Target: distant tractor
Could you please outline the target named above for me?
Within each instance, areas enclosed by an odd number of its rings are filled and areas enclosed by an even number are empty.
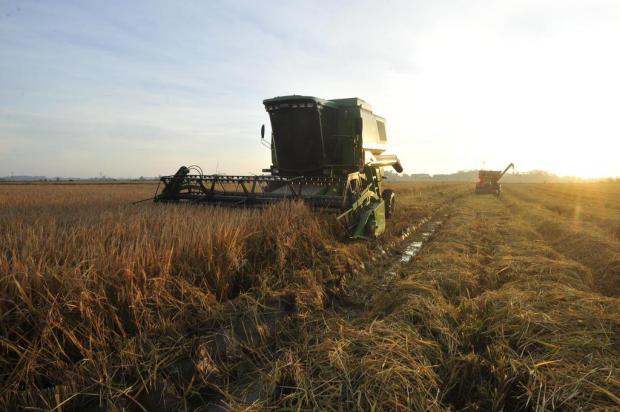
[[[480,180],[476,183],[475,192],[477,194],[494,194],[499,196],[501,192],[501,185],[499,182],[501,178],[505,175],[510,168],[514,168],[514,164],[510,163],[503,171],[485,170],[480,170],[478,175]]]

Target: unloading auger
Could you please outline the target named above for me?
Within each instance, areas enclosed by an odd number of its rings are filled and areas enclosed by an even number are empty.
[[[351,238],[367,238],[379,236],[385,229],[385,220],[394,214],[395,196],[392,190],[382,188],[385,167],[393,167],[399,174],[403,170],[399,160],[395,155],[386,155],[387,141],[384,119],[374,114],[369,104],[358,98],[326,100],[309,96],[292,95],[263,100],[270,119],[272,132],[270,144],[264,141],[265,128],[261,126],[261,140],[271,149],[272,165],[259,176],[206,175],[196,166],[182,166],[174,175],[161,177],[164,189],[153,198],[157,202],[186,202],[244,206],[260,206],[287,199],[300,199],[313,207],[338,214],[337,218]]]

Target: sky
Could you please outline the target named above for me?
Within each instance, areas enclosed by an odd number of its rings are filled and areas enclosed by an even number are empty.
[[[0,175],[92,176],[133,177],[172,174],[180,165],[199,164],[206,173],[246,174],[259,172],[270,164],[270,152],[260,144],[260,124],[270,124],[261,100],[279,95],[300,94],[327,98],[359,97],[370,103],[376,113],[386,118],[390,152],[398,155],[407,173],[445,173],[482,168],[499,169],[513,161],[518,171],[542,169],[558,174],[588,177],[620,176],[620,0],[429,1],[167,1],[0,1]]]

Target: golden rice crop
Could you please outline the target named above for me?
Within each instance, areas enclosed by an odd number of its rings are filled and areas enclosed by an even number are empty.
[[[333,219],[294,202],[272,206],[264,210],[226,209],[177,205],[129,204],[153,194],[154,185],[0,185],[0,410],[88,410],[587,410],[620,408],[620,302],[613,288],[615,240],[589,223],[570,225],[567,217],[547,209],[542,188],[540,205],[525,203],[507,188],[504,199],[473,195],[471,185],[395,183],[398,208],[385,236],[377,241],[351,243],[342,241]],[[403,234],[420,219],[439,211],[444,224],[412,262],[398,266],[398,277],[386,272],[399,257]],[[612,199],[616,190],[587,188],[584,196]]]

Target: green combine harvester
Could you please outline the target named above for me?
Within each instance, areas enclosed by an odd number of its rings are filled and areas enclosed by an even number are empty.
[[[385,167],[392,167],[398,172],[402,172],[402,167],[396,155],[386,155],[387,139],[384,119],[374,114],[369,104],[358,98],[326,100],[314,97],[294,95],[268,99],[263,102],[270,118],[272,132],[270,142],[265,141],[265,127],[261,127],[261,141],[271,149],[272,165],[259,176],[205,175],[198,166],[181,167],[173,176],[162,176],[163,190],[154,197],[155,202],[185,202],[243,206],[264,205],[287,199],[300,199],[315,208],[336,213],[337,219],[346,229],[347,236],[356,239],[374,238],[385,231],[385,220],[394,214],[395,198],[392,190],[382,188]]]

